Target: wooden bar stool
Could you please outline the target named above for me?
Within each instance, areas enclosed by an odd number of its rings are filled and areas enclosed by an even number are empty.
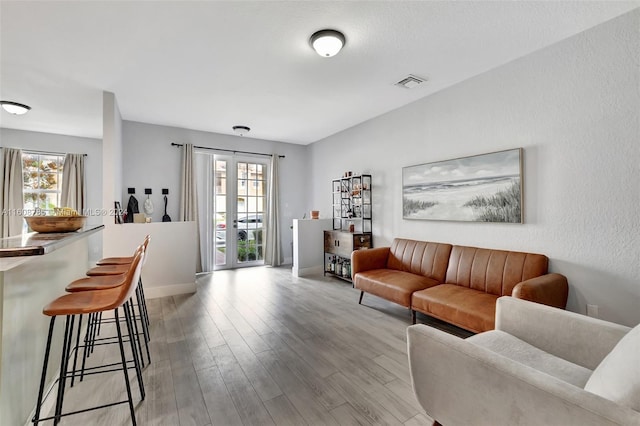
[[[50,303],[43,309],[43,314],[51,317],[35,414],[32,420],[34,425],[45,420],[54,420],[54,425],[58,424],[62,417],[108,407],[120,404],[128,403],[133,426],[136,421],[127,363],[133,362],[136,372],[142,401],[145,396],[138,353],[132,338],[134,332],[133,328],[129,301],[136,289],[141,271],[144,253],[140,250],[135,257],[127,276],[124,284],[110,289],[72,293],[61,296]],[[115,402],[66,413],[62,413],[66,381],[69,376],[68,372],[73,336],[75,317],[79,316],[78,327],[81,327],[82,316],[88,314],[103,313],[109,311],[114,312],[120,355],[120,362],[124,377],[127,394],[127,400]],[[55,320],[59,316],[65,316],[66,320],[60,365],[60,372],[57,380],[58,390],[54,416],[44,418],[40,418],[45,384]],[[119,319],[119,309],[123,309],[133,359],[128,361],[125,354],[123,334]],[[91,374],[96,374],[112,370],[98,371]],[[75,376],[75,365],[71,374]],[[76,355],[79,342],[76,341]]]
[[[95,263],[99,266],[108,265],[117,265],[130,264],[133,260],[133,255],[128,257],[112,257],[104,258]],[[145,249],[145,253],[147,250],[148,244],[152,236],[147,235],[144,240],[143,245]]]
[[[87,271],[86,276],[98,276],[119,275],[125,273],[134,256],[129,257],[114,257],[104,258],[97,262],[97,266]],[[146,323],[147,333],[150,325],[144,292],[142,277],[139,282],[138,291],[140,294],[140,300],[138,300],[138,307],[141,315]],[[148,246],[151,239],[151,235],[147,235],[142,244],[144,248],[144,252],[148,255]]]
[[[65,291],[72,293],[103,290],[115,288],[123,285],[126,281],[127,273],[116,275],[92,276],[76,280],[66,286]],[[84,375],[84,368],[86,360],[93,351],[100,332],[100,327],[103,322],[112,322],[115,320],[109,319],[103,320],[101,313],[89,315],[89,322],[85,339],[84,356],[83,354],[81,381]],[[150,357],[149,342],[150,338],[148,328],[141,318],[141,326],[144,339],[148,362],[151,362]],[[142,354],[142,346],[140,340],[140,335],[135,317],[135,313],[133,313],[133,322],[139,350]],[[144,252],[144,245],[140,245],[132,257],[134,260],[139,252]],[[142,302],[143,296],[136,290],[135,294],[138,301],[139,306]],[[146,366],[145,365],[144,359],[141,355],[142,367]],[[129,263],[126,268],[131,268],[133,263]],[[72,377],[71,386],[73,386],[75,377]],[[102,340],[107,340],[110,338],[103,338]],[[144,266],[144,259],[142,263]]]
[[[127,274],[120,274],[122,275],[104,276],[88,277],[76,280],[66,286],[65,290],[72,293],[84,291],[90,291],[111,289],[119,287],[126,283]],[[97,335],[99,335],[102,322],[102,317],[101,313],[93,313],[89,315],[85,339],[85,344],[83,360],[83,367],[87,357],[94,348]],[[72,377],[71,387],[75,381]],[[80,328],[77,332],[80,333]],[[90,347],[90,353],[88,350]]]

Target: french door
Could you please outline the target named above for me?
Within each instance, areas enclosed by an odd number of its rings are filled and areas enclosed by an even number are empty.
[[[264,264],[264,240],[266,229],[267,183],[267,162],[260,159],[220,155],[212,155],[211,160],[211,178],[209,210],[211,216],[207,219],[211,225],[210,243],[211,247],[207,252],[211,254],[210,264],[214,270],[260,265]]]

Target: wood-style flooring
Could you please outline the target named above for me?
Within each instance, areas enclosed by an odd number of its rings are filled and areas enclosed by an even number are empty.
[[[406,349],[406,328],[411,322],[408,310],[367,294],[358,306],[359,292],[346,282],[327,277],[294,278],[289,268],[258,267],[217,272],[199,277],[197,294],[148,300],[151,323],[151,363],[143,371],[146,398],[141,403],[137,382],[132,378],[137,421],[139,425],[349,425],[430,425],[431,421],[416,402],[411,388]],[[68,390],[65,396],[65,411],[123,399],[126,395],[121,371],[90,378]],[[128,406],[124,405],[63,418],[62,425],[128,425],[130,421]],[[90,362],[118,361],[117,346],[97,348]]]

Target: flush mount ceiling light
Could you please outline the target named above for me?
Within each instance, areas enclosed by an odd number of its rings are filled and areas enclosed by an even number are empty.
[[[246,126],[237,125],[232,127],[233,131],[237,134],[241,136],[242,136],[250,131],[250,128]]]
[[[0,101],[0,104],[4,110],[12,114],[17,115],[21,115],[27,113],[31,108],[29,106],[15,102],[9,101]]]
[[[345,43],[345,37],[341,32],[334,30],[326,29],[315,32],[310,39],[310,43],[313,49],[322,57],[331,57],[337,54],[341,50]]]

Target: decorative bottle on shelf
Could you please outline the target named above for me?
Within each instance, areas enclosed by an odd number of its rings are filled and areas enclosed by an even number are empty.
[[[342,274],[342,259],[338,259],[338,262],[336,263],[336,267],[335,274],[341,276]]]
[[[345,261],[342,268],[342,273],[343,277],[350,277],[351,273],[351,268],[350,261]]]

